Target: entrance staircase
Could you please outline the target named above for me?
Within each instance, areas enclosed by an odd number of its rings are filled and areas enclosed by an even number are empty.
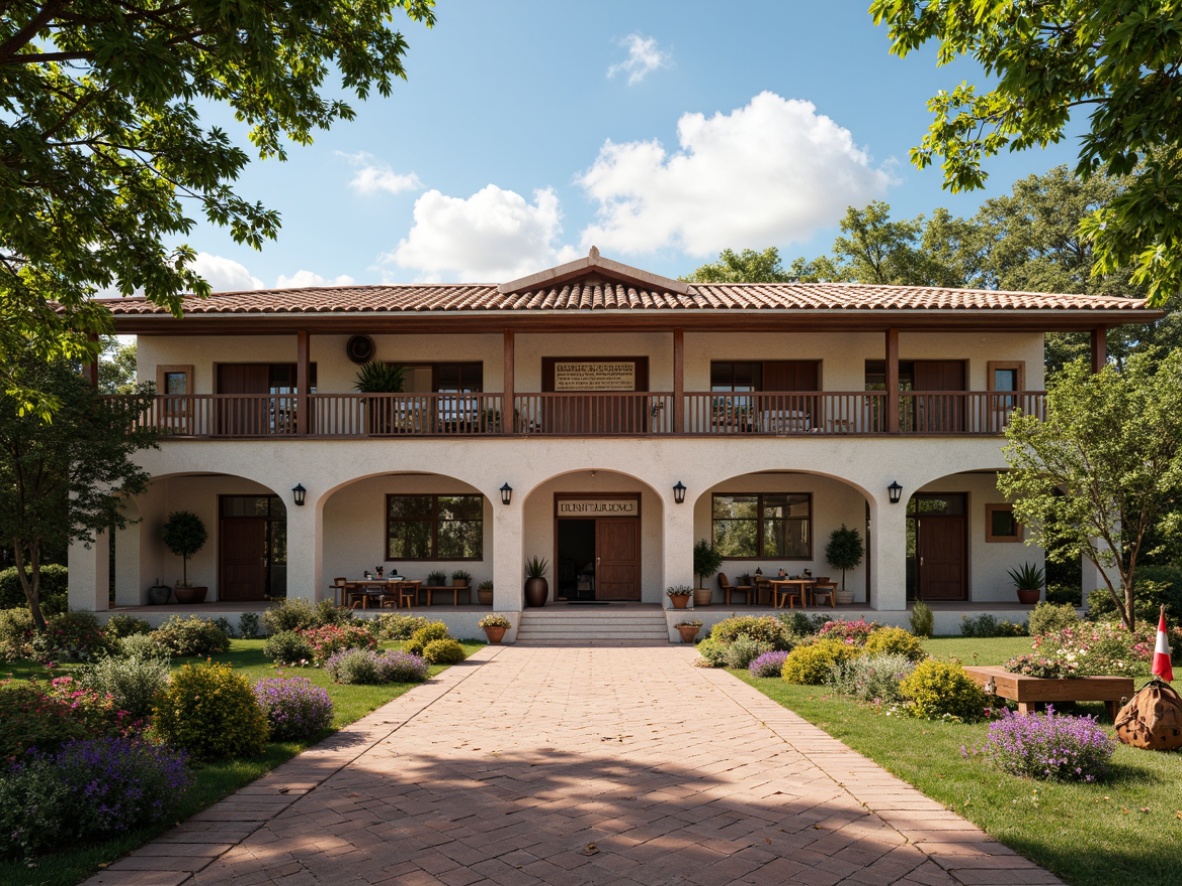
[[[560,603],[539,608],[529,608],[522,611],[516,639],[516,644],[535,646],[657,646],[670,644],[664,610],[658,607],[630,608],[610,606],[566,606]]]

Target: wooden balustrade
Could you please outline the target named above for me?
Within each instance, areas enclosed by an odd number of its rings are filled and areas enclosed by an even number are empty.
[[[684,436],[886,435],[886,393],[881,391],[856,392],[719,393],[699,392],[684,394]],[[498,393],[444,394],[323,394],[309,394],[307,436],[324,438],[397,437],[485,437],[503,434],[504,396]],[[675,436],[674,395],[666,392],[604,392],[600,393],[518,393],[513,399],[513,433],[526,436]],[[107,397],[108,407],[128,411],[128,421],[157,428],[164,436],[210,438],[299,437],[297,421],[298,396],[290,394],[238,394],[230,395],[159,395],[147,411],[131,416],[131,398]],[[906,392],[899,393],[901,435],[1000,435],[1015,411],[1045,417],[1044,392]]]

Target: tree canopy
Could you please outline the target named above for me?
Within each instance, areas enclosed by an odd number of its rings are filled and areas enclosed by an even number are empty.
[[[1065,562],[1081,555],[1100,567],[1107,587],[1126,626],[1134,627],[1134,580],[1139,561],[1154,553],[1147,545],[1148,539],[1177,537],[1182,525],[1182,514],[1172,507],[1182,494],[1182,350],[1174,350],[1159,362],[1143,353],[1131,356],[1123,372],[1110,365],[1095,375],[1083,360],[1068,365],[1048,385],[1046,419],[1014,413],[1006,430],[1008,442],[1003,451],[1011,470],[998,474],[998,489],[1013,502],[1014,517],[1030,531],[1029,541],[1044,547],[1051,562]]]
[[[6,392],[46,415],[54,401],[21,384],[13,369],[26,353],[41,359],[93,360],[99,348],[90,333],[110,331],[107,311],[91,297],[100,288],[127,294],[137,291],[178,314],[182,292],[208,293],[209,287],[192,268],[197,252],[182,242],[197,212],[229,230],[235,241],[258,247],[279,230],[279,214],[236,194],[232,187],[250,159],[219,126],[204,127],[199,111],[210,103],[225,104],[246,126],[259,156],[285,158],[287,142],[310,144],[313,132],[354,117],[354,111],[325,81],[334,70],[343,91],[365,99],[373,89],[388,96],[395,78],[405,78],[406,41],[390,24],[396,10],[428,26],[434,23],[433,0],[242,0],[230,5],[209,0],[163,5],[146,0],[10,0],[0,18],[0,377]]]
[[[874,0],[869,9],[877,24],[887,24],[893,53],[902,57],[930,41],[937,41],[940,65],[965,55],[976,59],[997,85],[983,93],[967,82],[937,94],[927,103],[935,118],[921,144],[911,152],[914,164],[922,169],[941,157],[945,186],[955,191],[982,187],[986,179],[984,161],[1004,150],[1021,150],[1060,142],[1073,110],[1090,108],[1089,129],[1082,139],[1075,172],[1084,181],[1099,173],[1129,177],[1127,186],[1090,212],[1079,226],[1079,235],[1093,243],[1095,273],[1103,275],[1128,267],[1156,306],[1182,289],[1182,68],[1182,6],[1174,0],[1042,0],[1036,3],[988,3],[972,0]]]

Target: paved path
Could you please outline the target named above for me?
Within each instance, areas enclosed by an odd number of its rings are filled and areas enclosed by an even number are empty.
[[[644,884],[926,884],[1058,884],[1059,880],[725,672],[695,669],[692,649],[672,647],[639,649],[491,647],[379,710],[108,868],[88,884],[194,884],[333,884],[451,884]]]

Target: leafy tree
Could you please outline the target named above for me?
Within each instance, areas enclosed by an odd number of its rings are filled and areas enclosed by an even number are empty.
[[[1051,561],[1062,562],[1081,555],[1100,567],[1107,587],[1126,626],[1134,627],[1134,578],[1140,558],[1153,552],[1145,546],[1151,532],[1176,537],[1182,525],[1182,514],[1169,506],[1182,495],[1182,350],[1175,350],[1158,363],[1148,354],[1133,354],[1123,372],[1110,365],[1095,375],[1083,361],[1070,364],[1048,385],[1046,418],[1014,414],[1006,431],[1008,442],[1003,451],[1011,470],[999,475],[997,488],[1013,502],[1015,518],[1029,528],[1031,542],[1044,546]],[[1113,568],[1120,574],[1115,582],[1105,570]]]
[[[50,424],[21,408],[20,398],[0,393],[0,510],[0,532],[12,544],[16,569],[38,630],[45,630],[45,621],[40,608],[41,569],[45,544],[60,539],[94,543],[94,533],[109,527],[123,528],[127,523],[119,508],[123,496],[144,492],[150,476],[130,460],[133,453],[144,447],[156,447],[154,433],[131,421],[150,407],[154,393],[151,386],[141,386],[117,408],[105,404],[75,368],[62,361],[46,364],[31,357],[21,363],[18,382],[50,393],[60,404]]]
[[[791,282],[797,278],[790,273],[783,270],[778,250],[773,246],[761,252],[746,248],[739,254],[730,249],[724,249],[721,253],[718,261],[700,266],[692,274],[679,278],[686,282],[709,283],[758,283]]]
[[[0,379],[21,407],[49,414],[55,401],[22,383],[15,367],[29,351],[40,359],[94,359],[99,347],[88,334],[111,331],[108,311],[91,296],[104,287],[126,294],[136,291],[179,314],[182,292],[208,293],[209,288],[192,267],[197,253],[189,245],[171,245],[194,226],[184,203],[230,231],[235,240],[258,248],[279,229],[278,213],[238,196],[231,187],[250,160],[220,127],[204,128],[198,110],[209,103],[225,104],[250,130],[249,138],[261,157],[286,157],[286,141],[308,145],[314,131],[354,117],[354,110],[324,82],[332,70],[339,73],[343,90],[364,99],[372,89],[388,96],[395,78],[404,78],[405,39],[390,26],[395,10],[429,26],[434,23],[433,0],[294,0],[288,4],[255,1],[160,4],[146,0],[75,0],[69,3],[10,0],[0,18]]]
[[[927,103],[935,118],[920,146],[912,151],[912,161],[922,169],[941,156],[945,186],[955,191],[982,187],[987,177],[982,163],[1001,151],[1043,147],[1061,140],[1074,108],[1091,107],[1089,132],[1082,138],[1075,173],[1085,181],[1097,173],[1130,177],[1126,188],[1089,214],[1079,227],[1080,236],[1092,243],[1095,255],[1094,273],[1104,275],[1132,267],[1134,283],[1145,286],[1152,302],[1159,305],[1182,288],[1182,92],[1182,6],[1172,0],[1042,0],[1036,3],[988,3],[977,0],[874,0],[869,9],[876,23],[887,23],[894,55],[904,56],[931,40],[939,42],[938,60],[943,65],[963,55],[975,58],[997,85],[982,94],[966,82],[949,92],[941,91]]]
[[[126,344],[121,343],[116,336],[104,336],[103,341],[103,351],[99,366],[99,392],[106,394],[128,394],[136,392],[137,343],[133,341]]]

